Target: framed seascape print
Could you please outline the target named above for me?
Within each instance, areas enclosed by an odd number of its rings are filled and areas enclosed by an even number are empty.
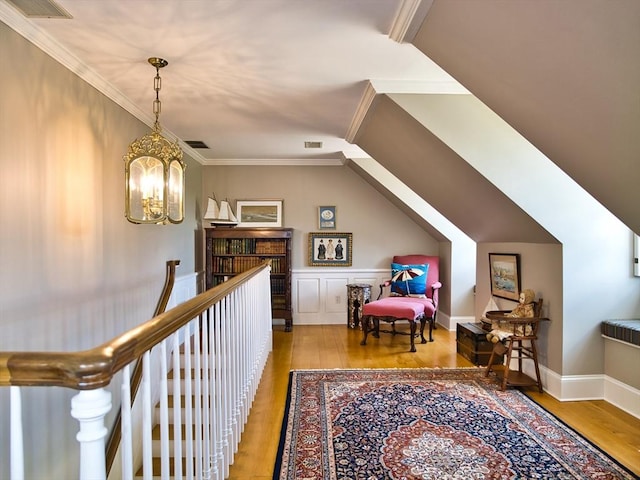
[[[511,254],[489,253],[491,293],[494,296],[511,300],[518,302],[521,285],[520,276],[520,258],[519,254]]]
[[[318,228],[322,230],[323,229],[336,229],[336,206],[320,206],[318,209]]]
[[[236,210],[238,221],[238,227],[282,227],[283,223],[283,200],[238,200],[236,204]]]
[[[337,233],[313,232],[309,233],[308,242],[309,266],[352,266],[352,233]]]

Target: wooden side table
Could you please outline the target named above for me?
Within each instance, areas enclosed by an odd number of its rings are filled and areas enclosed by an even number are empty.
[[[369,284],[356,283],[358,284],[348,284],[347,287],[348,309],[348,319],[347,326],[350,328],[362,328],[360,324],[360,320],[362,317],[362,308],[364,304],[369,302],[371,298],[371,290],[372,286]]]

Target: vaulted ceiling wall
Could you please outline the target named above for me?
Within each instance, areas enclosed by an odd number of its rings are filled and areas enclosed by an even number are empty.
[[[476,242],[508,242],[557,243],[556,239],[496,187],[390,98],[386,95],[377,95],[353,141]]]
[[[640,233],[640,96],[640,2],[633,0],[571,0],[540,2],[525,0],[486,0],[479,2],[472,0],[435,0],[412,43],[420,50],[437,63],[517,130],[636,233]]]

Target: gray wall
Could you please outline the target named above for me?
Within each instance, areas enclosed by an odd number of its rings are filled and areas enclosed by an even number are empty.
[[[520,255],[521,269],[521,289],[533,289],[536,293],[536,298],[543,298],[543,316],[550,318],[550,322],[545,322],[541,325],[538,346],[540,363],[557,372],[562,371],[563,305],[562,269],[557,267],[562,264],[562,246],[558,245],[518,243],[479,243],[477,247],[477,274],[476,301],[476,317],[480,318],[491,296],[490,285],[489,260],[489,253],[515,253]],[[516,303],[509,300],[493,297],[500,310],[510,310],[514,308]]]
[[[337,210],[337,232],[353,232],[353,268],[388,268],[391,257],[395,254],[422,253],[437,255],[439,246],[437,242],[347,166],[297,166],[208,166],[203,168],[203,197],[214,192],[218,200],[228,198],[235,211],[236,200],[259,199],[284,199],[283,226],[294,228],[293,255],[293,269],[316,268],[308,266],[308,232],[318,232],[318,207],[322,205],[335,205]]]

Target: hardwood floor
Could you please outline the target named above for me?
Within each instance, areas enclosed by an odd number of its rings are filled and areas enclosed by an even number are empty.
[[[409,353],[409,338],[403,335],[381,334],[381,339],[369,338],[367,346],[360,346],[361,332],[339,325],[319,326],[294,326],[293,331],[285,334],[282,327],[274,327],[273,350],[268,360],[254,403],[229,475],[230,480],[272,479],[287,391],[289,371],[293,369],[450,367],[474,367],[468,360],[456,354],[455,341],[455,332],[448,332],[441,327],[434,331],[435,342],[423,345],[418,343],[416,353]],[[536,389],[525,390],[531,397],[640,476],[640,420],[603,401],[560,402],[547,394],[539,394]]]

